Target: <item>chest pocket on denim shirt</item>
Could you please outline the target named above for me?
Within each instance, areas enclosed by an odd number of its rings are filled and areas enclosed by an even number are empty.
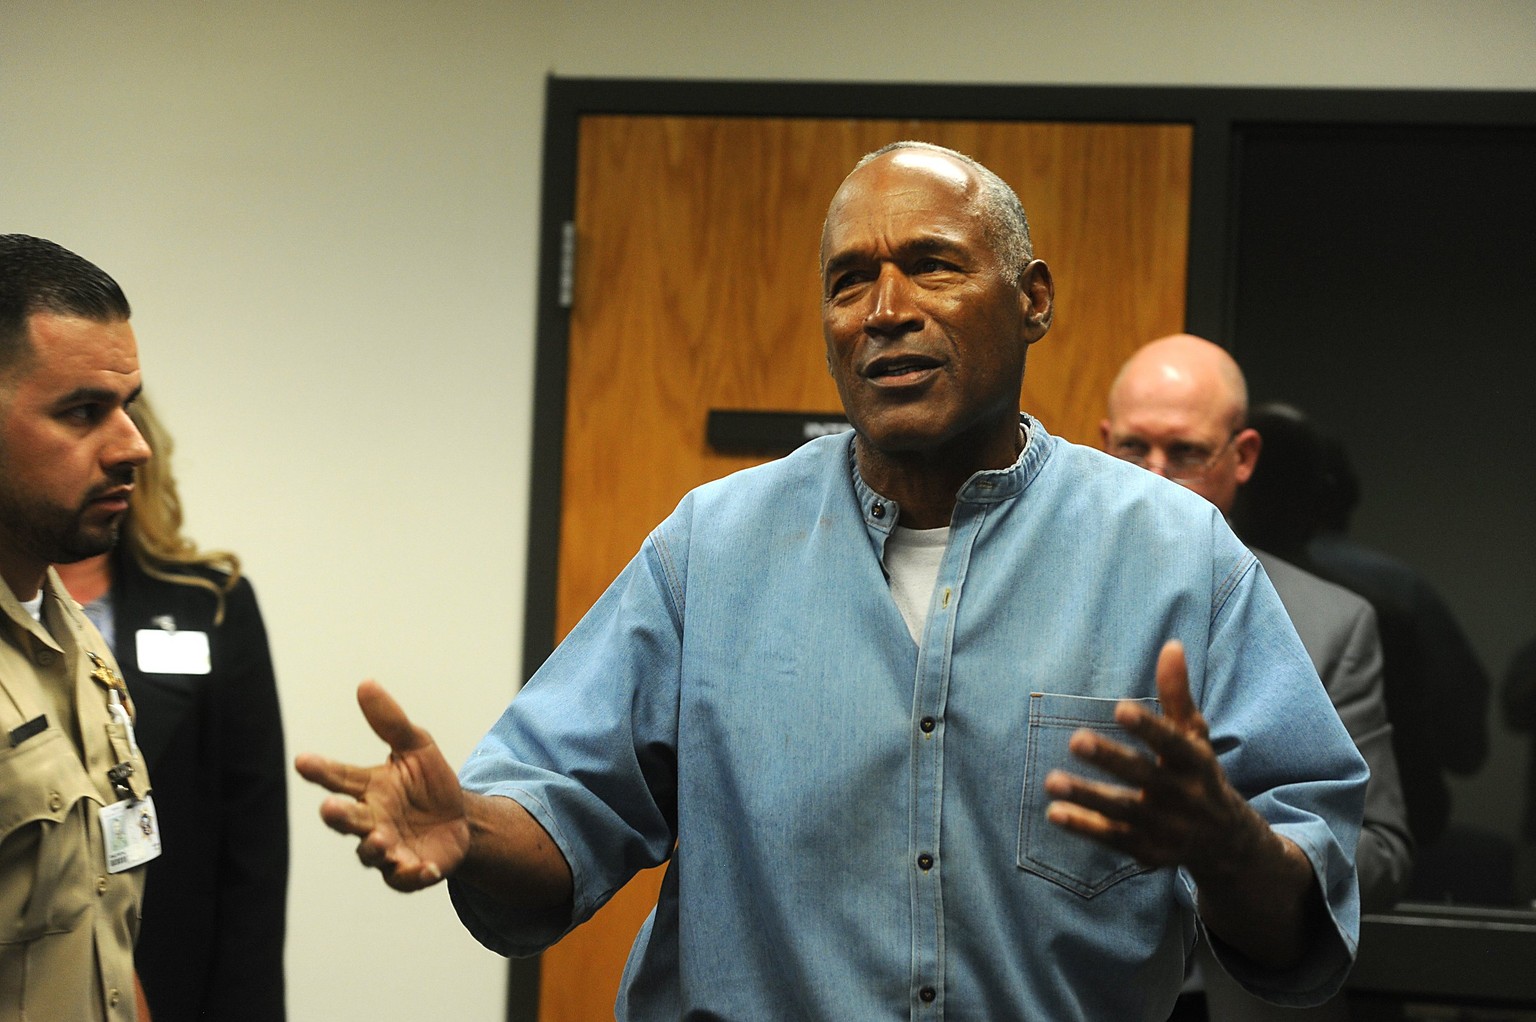
[[[1046,809],[1052,798],[1044,791],[1044,778],[1053,769],[1063,769],[1090,779],[1121,783],[1110,775],[1073,757],[1068,750],[1069,737],[1078,729],[1089,728],[1121,742],[1133,741],[1114,720],[1114,709],[1119,700],[1044,693],[1031,694],[1017,859],[1018,866],[1056,883],[1086,898],[1095,896],[1126,877],[1151,871],[1132,857],[1054,825],[1046,819]],[[1147,698],[1134,700],[1155,709],[1158,700]]]

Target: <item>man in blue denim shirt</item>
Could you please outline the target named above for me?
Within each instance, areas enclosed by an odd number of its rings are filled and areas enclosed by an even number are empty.
[[[616,1012],[620,1019],[1163,1019],[1174,1002],[1197,931],[1208,932],[1229,968],[1259,993],[1290,1004],[1320,1001],[1338,987],[1352,959],[1359,910],[1353,860],[1366,773],[1273,592],[1211,504],[1151,474],[1057,439],[1016,409],[1027,348],[1050,326],[1051,274],[1032,254],[1019,200],[995,175],[957,153],[908,142],[867,156],[835,195],[822,236],[823,318],[829,364],[855,432],[814,441],[786,459],[715,482],[688,495],[502,716],[456,779],[429,737],[375,684],[358,691],[365,715],[393,755],[369,769],[303,755],[298,770],[334,792],[321,813],[394,888],[414,891],[448,875],[460,918],[488,946],[507,955],[535,953],[584,920],[639,869],[671,859],[658,904],[631,951]]]

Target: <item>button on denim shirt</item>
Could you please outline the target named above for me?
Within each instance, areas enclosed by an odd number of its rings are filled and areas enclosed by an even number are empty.
[[[1043,776],[1054,767],[1089,773],[1067,754],[1067,738],[1083,726],[1122,736],[1112,716],[1117,699],[1156,701],[1154,662],[1166,639],[1183,640],[1193,691],[1228,779],[1277,830],[1297,843],[1312,862],[1334,926],[1297,969],[1278,974],[1222,959],[1253,991],[1286,1004],[1314,1003],[1336,991],[1352,959],[1359,922],[1353,859],[1367,775],[1272,587],[1211,504],[1156,475],[1058,439],[1027,417],[1028,445],[1012,468],[975,474],[960,492],[921,644],[915,644],[889,592],[881,552],[901,509],[863,484],[854,463],[851,433],[815,440],[783,460],[717,480],[689,494],[518,696],[461,770],[467,789],[517,799],[551,835],[573,870],[572,912],[515,914],[458,881],[450,885],[462,921],[488,947],[510,956],[536,952],[588,917],[637,871],[670,859],[657,906],[637,938],[623,977],[616,1016],[625,1020],[1165,1019],[1176,997],[1198,929],[1192,882],[1182,870],[1154,869],[1046,823]]]

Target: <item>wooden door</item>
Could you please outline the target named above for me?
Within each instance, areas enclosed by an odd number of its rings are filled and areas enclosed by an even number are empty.
[[[675,117],[587,116],[580,123],[576,216],[577,258],[571,322],[557,612],[559,637],[569,631],[687,490],[756,461],[713,453],[705,444],[705,414],[711,408],[824,412],[841,408],[826,365],[819,320],[818,242],[825,206],[858,157],[892,140],[916,137],[972,155],[1016,187],[1028,212],[1037,255],[1051,265],[1057,284],[1055,327],[1031,353],[1020,405],[1066,439],[1096,445],[1104,395],[1118,366],[1135,346],[1183,327],[1192,131],[1187,125]],[[611,1017],[619,976],[633,938],[655,900],[661,872],[638,876],[595,917],[542,957],[541,1022],[585,1022]]]

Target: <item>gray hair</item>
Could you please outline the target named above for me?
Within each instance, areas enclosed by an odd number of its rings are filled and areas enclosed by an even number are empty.
[[[887,144],[861,158],[855,166],[854,171],[885,155],[898,150],[913,149],[935,152],[960,162],[975,173],[980,182],[979,211],[985,237],[998,257],[1008,269],[1013,283],[1017,284],[1025,265],[1034,259],[1026,212],[1015,191],[997,174],[973,158],[955,150],[932,143],[913,140],[903,140]]]

